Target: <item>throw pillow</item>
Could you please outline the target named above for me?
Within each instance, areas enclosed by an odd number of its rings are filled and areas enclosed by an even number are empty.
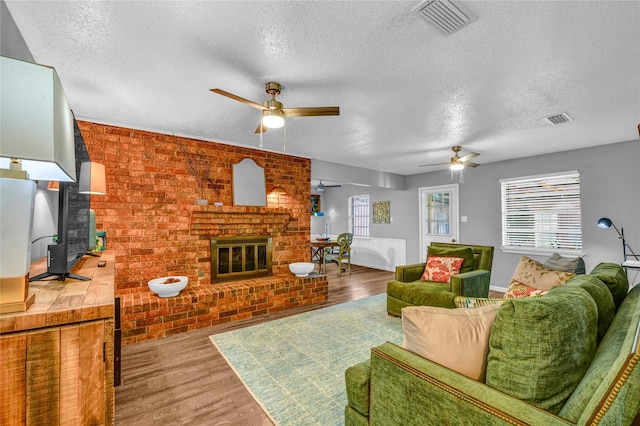
[[[404,334],[403,347],[408,350],[477,381],[484,381],[491,328],[497,313],[501,305],[494,304],[482,307],[470,309],[454,309],[426,306],[410,306],[402,309],[402,319]]]
[[[423,281],[431,281],[435,282],[448,283],[452,275],[458,275],[464,259],[463,258],[449,257],[428,257],[426,267],[421,279]]]
[[[464,296],[455,296],[454,303],[457,308],[475,308],[495,304],[501,304],[507,299],[503,298],[480,298]]]
[[[567,272],[573,272],[577,274],[584,274],[586,273],[584,260],[580,257],[564,257],[557,253],[554,253],[546,259],[543,263],[544,265],[556,270]]]
[[[589,294],[583,289],[572,286],[559,286],[547,295],[542,297],[509,299],[501,307],[492,328],[486,375],[486,384],[495,389],[556,414],[571,395],[590,365],[596,349],[598,312],[596,304]]]
[[[554,287],[565,284],[576,273],[564,272],[549,268],[538,262],[523,255],[512,277],[512,281],[515,280],[519,282],[535,288],[539,290],[549,290]]]
[[[506,299],[516,298],[523,297],[529,297],[540,296],[546,294],[549,290],[539,290],[534,287],[529,286],[518,281],[514,279],[512,279],[506,293],[503,297]]]
[[[429,245],[427,252],[427,258],[432,256],[451,257],[459,257],[464,259],[462,266],[461,265],[460,273],[470,272],[470,271],[474,270],[475,266],[473,249],[467,246],[455,247],[439,246]]]

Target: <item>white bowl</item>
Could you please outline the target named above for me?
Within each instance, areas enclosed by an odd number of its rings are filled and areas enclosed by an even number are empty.
[[[307,277],[314,269],[314,263],[306,262],[297,262],[289,264],[289,270],[298,277]]]
[[[155,293],[160,297],[173,297],[178,295],[180,291],[184,289],[188,282],[188,277],[184,276],[169,276],[150,280],[148,283],[150,290]],[[176,279],[180,281],[170,283],[166,283],[164,282],[170,279],[174,280]]]

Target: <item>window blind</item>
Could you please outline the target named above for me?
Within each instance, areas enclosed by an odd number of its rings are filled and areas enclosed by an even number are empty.
[[[541,249],[545,251],[582,251],[582,241],[580,189],[580,174],[576,171],[545,175],[501,180],[502,224],[502,249]]]

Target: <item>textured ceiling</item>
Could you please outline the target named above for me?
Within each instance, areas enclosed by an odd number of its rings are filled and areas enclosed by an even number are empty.
[[[76,118],[282,151],[286,140],[286,152],[322,160],[406,175],[435,170],[417,165],[449,160],[451,145],[463,145],[463,152],[481,153],[473,161],[482,164],[515,158],[638,139],[637,125],[640,121],[640,1],[464,1],[465,5],[479,17],[474,23],[449,36],[410,13],[419,1],[298,1],[294,2],[142,1],[5,1],[36,62],[56,67]],[[340,117],[296,117],[287,119],[286,129],[268,130],[262,139],[254,133],[261,111],[208,91],[217,87],[261,104],[268,98],[263,85],[272,80],[285,86],[278,99],[285,107],[340,106]],[[565,111],[574,120],[554,127],[542,118]]]

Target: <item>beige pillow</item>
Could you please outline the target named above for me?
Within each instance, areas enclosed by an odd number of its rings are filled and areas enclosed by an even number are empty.
[[[539,290],[549,290],[556,286],[564,285],[575,273],[559,271],[548,267],[536,261],[525,256],[522,256],[520,261],[516,268],[511,281],[515,280],[521,283]]]
[[[475,308],[458,308],[454,309],[426,306],[410,306],[402,309],[402,318],[404,333],[403,348],[475,380],[483,382],[485,377],[490,331],[501,303]]]

